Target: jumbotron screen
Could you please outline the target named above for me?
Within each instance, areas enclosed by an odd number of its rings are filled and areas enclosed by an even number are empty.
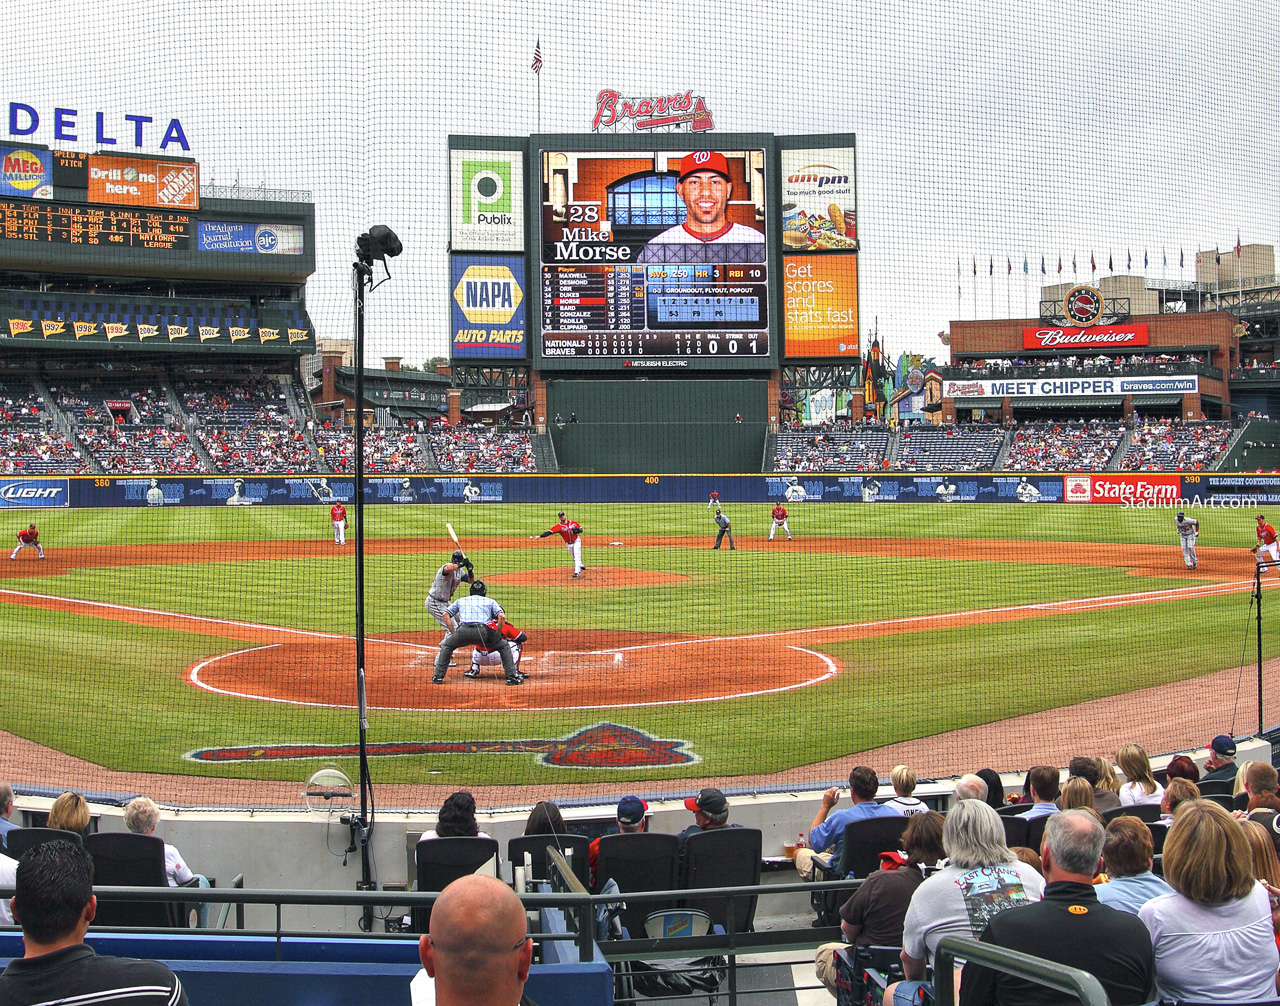
[[[724,360],[740,366],[770,366],[770,287],[765,187],[767,158],[764,150],[609,150],[538,150],[535,164],[540,184],[538,270],[542,367],[581,365],[587,361],[625,366],[702,366]]]

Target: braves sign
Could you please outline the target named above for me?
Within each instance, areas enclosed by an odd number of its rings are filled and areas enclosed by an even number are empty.
[[[1024,328],[1023,333],[1023,349],[1082,348],[1094,348],[1108,350],[1136,346],[1149,345],[1148,326],[1144,324],[1118,326],[1099,326],[1076,329],[1052,328]]]
[[[632,131],[701,132],[713,129],[713,120],[703,97],[695,96],[689,91],[668,96],[624,98],[617,91],[606,89],[597,94],[597,108],[592,124],[592,131],[628,132]]]

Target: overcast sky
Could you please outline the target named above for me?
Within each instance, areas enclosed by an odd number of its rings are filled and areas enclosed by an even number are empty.
[[[537,131],[537,79],[529,68],[536,39],[543,43],[541,130],[588,133],[598,91],[607,87],[635,96],[692,91],[705,97],[717,130],[799,133],[849,131],[858,134],[861,313],[864,346],[875,325],[888,349],[946,356],[935,335],[952,319],[1035,314],[1041,255],[1054,282],[1059,255],[1088,279],[1090,254],[1122,271],[1131,252],[1137,273],[1146,251],[1152,274],[1193,279],[1194,250],[1277,241],[1277,4],[1269,3],[983,2],[811,3],[798,0],[719,4],[667,0],[433,4],[366,0],[131,0],[10,0],[0,11],[10,54],[0,69],[0,101],[30,103],[43,115],[35,141],[91,151],[93,112],[122,125],[125,113],[180,119],[206,183],[311,190],[317,208],[317,272],[308,284],[310,313],[322,338],[351,334],[350,260],[354,237],[373,223],[389,224],[406,245],[390,282],[369,297],[368,359],[394,353],[415,364],[447,352],[449,286],[446,259],[446,138],[450,133],[522,135]],[[54,143],[51,125],[55,105],[79,110],[80,144]],[[157,153],[162,127],[154,126],[143,148]]]

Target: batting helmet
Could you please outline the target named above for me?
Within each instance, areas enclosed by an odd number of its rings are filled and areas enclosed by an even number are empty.
[[[455,564],[461,564],[465,559],[465,555],[463,551],[459,549],[460,550],[455,550],[451,557],[451,562]]]
[[[1177,519],[1182,520],[1185,516],[1183,511],[1179,511],[1176,515]]]
[[[487,586],[483,580],[475,580],[470,587],[470,594],[472,595],[487,596]]]

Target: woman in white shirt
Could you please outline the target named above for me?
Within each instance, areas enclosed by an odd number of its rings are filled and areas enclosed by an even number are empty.
[[[1136,744],[1126,744],[1117,753],[1117,764],[1128,780],[1119,790],[1119,798],[1121,806],[1133,806],[1147,804],[1159,805],[1163,799],[1164,788],[1154,779],[1148,755],[1142,747]]]

